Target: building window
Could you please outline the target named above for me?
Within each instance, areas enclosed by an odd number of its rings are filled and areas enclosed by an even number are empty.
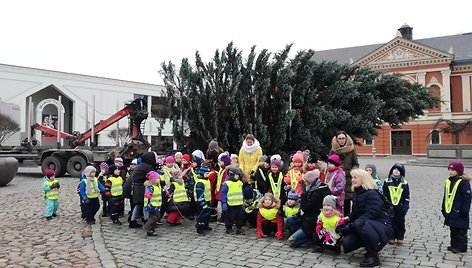
[[[364,141],[364,145],[368,146],[372,146],[373,144],[373,138],[371,137],[367,138],[365,138]]]
[[[168,110],[167,107],[167,98],[163,97],[158,97],[152,96],[151,103],[151,115],[152,113],[153,117],[160,118],[168,118],[169,116]]]
[[[146,103],[147,101],[148,96],[144,95],[136,94],[134,94],[134,99],[143,99]]]
[[[430,134],[430,143],[433,144],[440,144],[440,135],[438,130],[433,130]]]

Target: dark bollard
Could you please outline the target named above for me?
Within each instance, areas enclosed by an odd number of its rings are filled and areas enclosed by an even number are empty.
[[[13,179],[17,173],[19,164],[17,160],[18,159],[16,159],[12,157],[7,157],[3,158],[0,158],[0,187],[3,186],[7,185]]]

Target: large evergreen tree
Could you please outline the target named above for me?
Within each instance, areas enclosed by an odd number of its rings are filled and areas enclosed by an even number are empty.
[[[256,55],[254,46],[244,60],[242,54],[231,42],[221,54],[217,49],[211,62],[204,63],[197,51],[194,68],[184,58],[178,75],[173,64],[162,64],[164,80],[167,90],[168,101],[177,141],[181,146],[182,137],[180,114],[190,129],[193,149],[197,148],[204,149],[212,138],[217,138],[224,147],[232,152],[238,152],[243,136],[248,133],[255,133],[265,152],[269,154],[308,149],[319,156],[324,156],[328,152],[332,136],[339,130],[345,130],[354,137],[372,138],[384,122],[396,127],[423,114],[425,110],[439,103],[439,99],[433,96],[427,88],[418,84],[412,84],[405,80],[398,74],[390,74],[359,66],[343,65],[333,62],[313,62],[313,50],[299,51],[291,61],[288,57],[291,45],[273,55],[265,49]]]

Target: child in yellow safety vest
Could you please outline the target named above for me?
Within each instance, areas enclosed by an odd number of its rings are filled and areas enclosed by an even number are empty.
[[[242,170],[238,167],[229,166],[228,169],[228,176],[227,180],[223,184],[221,192],[222,202],[222,210],[226,212],[226,221],[225,225],[227,234],[244,234],[242,227],[244,222],[243,215],[243,183],[241,180],[243,176]],[[237,225],[236,226],[236,233],[232,228],[233,224]]]
[[[121,225],[122,224],[119,220],[119,215],[121,208],[124,203],[123,194],[123,185],[124,181],[120,175],[120,170],[116,165],[111,165],[108,170],[109,174],[107,180],[107,184],[109,184],[110,189],[108,198],[110,219],[113,221],[113,224]]]
[[[144,197],[144,208],[147,213],[149,213],[149,217],[146,223],[143,227],[147,232],[147,236],[158,236],[155,232],[156,225],[157,221],[161,218],[160,210],[162,205],[162,192],[160,184],[160,177],[158,173],[154,171],[149,171],[146,176],[147,179],[144,183],[145,188]]]
[[[188,197],[183,178],[186,172],[182,172],[178,169],[173,168],[169,170],[171,177],[169,188],[167,191],[167,197],[169,201],[166,205],[167,218],[166,222],[172,225],[181,225],[181,217],[187,213],[189,208],[189,197]]]
[[[290,191],[294,189],[299,197],[303,194],[302,193],[303,169],[302,169],[304,161],[302,151],[298,151],[292,156],[292,160],[291,167],[285,176],[284,181],[284,183],[288,186],[288,190]]]
[[[194,191],[194,195],[196,200],[196,204],[197,214],[196,225],[197,233],[204,236],[205,232],[203,231],[211,231],[212,229],[209,225],[210,215],[212,210],[210,206],[211,196],[211,187],[210,182],[208,179],[210,168],[206,166],[201,166],[198,171],[199,175],[195,183]]]
[[[288,193],[287,198],[287,200],[284,207],[283,208],[285,218],[284,223],[285,229],[288,230],[290,235],[294,233],[301,227],[300,206],[300,199],[294,189],[292,191]]]
[[[405,217],[409,209],[410,193],[409,186],[405,178],[405,168],[402,164],[396,163],[390,169],[388,177],[385,181],[383,185],[383,193],[387,200],[391,202],[393,206],[393,210],[392,225],[394,231],[393,236],[389,241],[390,244],[404,244],[404,235],[406,231],[405,226]]]
[[[454,253],[462,253],[467,252],[468,248],[467,238],[467,234],[470,224],[469,214],[471,205],[471,189],[470,182],[471,176],[464,174],[464,167],[462,163],[454,161],[448,165],[449,177],[446,181],[444,191],[444,195],[442,205],[442,213],[445,219],[444,224],[450,227],[450,245],[446,249]]]
[[[336,227],[343,225],[344,221],[340,213],[336,208],[336,197],[333,195],[326,195],[323,200],[323,207],[318,217],[316,224],[314,240],[315,242],[315,246],[312,252],[322,252],[324,249],[324,247],[329,248],[334,250],[338,253],[340,253],[340,235],[336,231]]]
[[[283,218],[278,212],[281,204],[279,199],[274,197],[273,193],[266,193],[259,203],[259,211],[257,219],[257,237],[258,239],[264,236],[267,236],[275,233],[276,238],[279,240],[283,240]]]
[[[43,189],[43,195],[46,203],[45,216],[47,220],[51,220],[52,218],[57,216],[57,210],[59,206],[59,200],[58,202],[59,194],[58,190],[60,187],[59,182],[55,178],[55,170],[48,169],[43,180],[42,191]]]
[[[98,211],[100,207],[99,198],[100,194],[106,191],[105,187],[101,184],[99,180],[95,177],[96,173],[95,167],[91,166],[87,166],[82,173],[82,179],[79,185],[80,193],[85,210],[86,223],[91,224],[95,224],[95,215]]]

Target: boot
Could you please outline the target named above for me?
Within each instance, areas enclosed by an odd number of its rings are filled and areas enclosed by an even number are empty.
[[[119,219],[115,220],[112,222],[116,225],[122,225],[122,224],[119,220]]]
[[[130,221],[129,226],[129,228],[141,228],[142,226],[143,225],[139,224],[135,221]]]
[[[147,234],[147,236],[157,236],[157,234],[153,231],[148,231]]]
[[[236,232],[232,229],[226,229],[226,234],[234,235],[235,233]]]
[[[360,267],[372,267],[379,266],[380,264],[380,260],[378,256],[378,255],[374,256],[365,256],[363,261],[360,263]]]
[[[200,235],[205,235],[205,233],[203,229],[197,229],[197,233]]]
[[[324,251],[322,250],[324,250],[322,246],[317,245],[316,244],[312,250],[313,253],[320,253]]]
[[[236,230],[236,234],[239,235],[245,235],[245,233],[243,229],[241,228],[237,228]]]

